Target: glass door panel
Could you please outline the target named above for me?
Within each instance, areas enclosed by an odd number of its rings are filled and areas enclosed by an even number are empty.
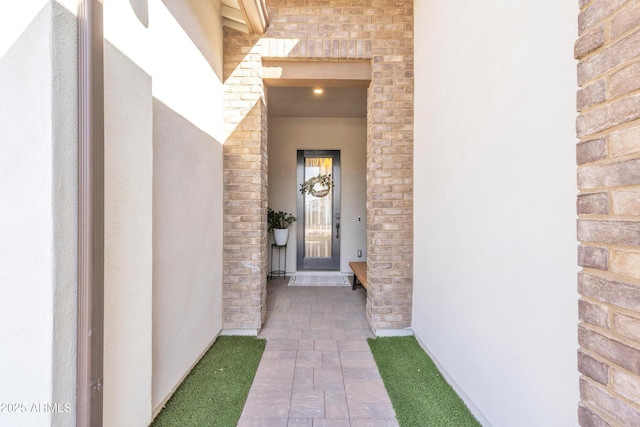
[[[304,219],[298,221],[297,264],[297,269],[340,270],[340,247],[339,243],[340,211],[340,160],[339,151],[313,150],[299,150],[298,155],[298,188],[308,182],[312,191],[298,194],[298,218]],[[334,186],[328,186],[321,182],[320,177],[330,175]]]
[[[325,195],[327,188],[323,188],[317,182],[314,186],[317,190],[316,195],[310,194],[304,194],[304,209],[305,213],[304,218],[304,257],[327,258],[332,256],[332,235],[333,223],[332,188],[328,187],[328,193]],[[320,157],[316,158],[305,158],[304,175],[305,181],[324,174],[332,174],[332,158],[328,157]],[[320,194],[322,197],[315,196]]]

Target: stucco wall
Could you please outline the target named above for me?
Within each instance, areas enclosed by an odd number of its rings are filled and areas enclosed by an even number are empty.
[[[162,103],[154,101],[154,306],[153,367],[154,371],[153,398],[154,409],[158,407],[213,341],[222,328],[221,286],[222,256],[222,228],[221,224],[222,192],[219,185],[222,181],[222,146],[206,134]]]
[[[417,336],[486,424],[494,426],[568,426],[577,424],[576,324],[577,320],[575,210],[575,63],[573,59],[576,15],[575,4],[546,0],[534,3],[493,0],[480,3],[444,0],[416,2],[415,103],[415,248],[413,328]]]
[[[152,285],[152,190],[153,167],[151,78],[113,46],[105,42],[104,58],[105,70],[105,198],[105,270],[104,423],[112,426],[143,425],[149,422],[151,415],[152,312],[151,307]]]
[[[283,210],[296,215],[296,202],[300,187],[296,183],[296,157],[298,149],[336,149],[341,151],[341,188],[342,192],[341,205],[341,246],[340,271],[352,273],[347,263],[351,261],[366,261],[366,119],[348,118],[284,118],[276,117],[268,119],[269,129],[269,206],[276,210]],[[289,227],[290,233],[287,249],[287,273],[296,272],[296,223]],[[363,253],[362,259],[355,256],[359,248]],[[274,269],[278,269],[274,263]]]
[[[133,1],[105,2],[105,38],[107,42],[105,69],[109,109],[106,113],[111,146],[116,152],[106,170],[106,182],[113,184],[105,204],[112,227],[107,231],[111,244],[106,276],[110,278],[105,297],[110,306],[105,319],[105,420],[112,425],[131,425],[132,419],[147,423],[221,331],[222,321],[222,137],[223,133],[222,94],[222,31],[217,2],[166,0],[161,2]],[[121,357],[129,351],[132,357]]]
[[[76,228],[77,124],[76,35],[75,16],[56,2],[3,3],[0,7],[0,194],[0,315],[0,402],[10,404],[0,414],[0,425],[40,426],[52,424],[73,425],[75,420],[76,308]],[[53,413],[42,404],[58,407],[60,412]]]

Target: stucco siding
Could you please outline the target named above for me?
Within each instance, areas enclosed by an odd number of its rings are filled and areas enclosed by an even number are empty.
[[[106,112],[108,161],[106,167],[108,228],[105,300],[111,309],[105,313],[105,409],[105,421],[112,425],[131,425],[134,419],[143,424],[150,421],[220,332],[222,323],[222,140],[223,133],[222,28],[217,2],[167,1],[160,2],[105,2],[106,77],[105,90],[109,108]]]
[[[478,3],[440,0],[416,3],[416,33],[415,218],[414,309],[413,328],[417,336],[486,426],[576,426],[577,384],[576,354],[577,336],[575,327],[577,317],[575,211],[575,63],[572,56],[576,14],[573,3],[563,4],[550,0],[533,3],[493,1]]]
[[[75,16],[56,2],[30,2],[30,4],[3,4],[0,8],[0,146],[0,263],[0,336],[2,343],[0,354],[0,402],[8,405],[0,416],[0,423],[8,425],[37,426],[50,424],[71,425],[75,421],[76,317],[76,236],[77,116]],[[57,405],[61,412],[53,413],[42,408],[40,404]]]

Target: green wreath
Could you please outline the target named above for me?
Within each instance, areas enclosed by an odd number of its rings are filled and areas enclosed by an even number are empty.
[[[331,189],[334,185],[333,179],[331,174],[318,174],[320,175],[311,178],[306,181],[301,185],[300,192],[303,194],[309,194],[315,197],[324,197],[328,195]]]

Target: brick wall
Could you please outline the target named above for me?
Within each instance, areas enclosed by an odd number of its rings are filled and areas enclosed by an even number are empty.
[[[413,13],[411,1],[393,1],[394,8],[384,8],[384,15],[376,15],[375,27],[378,31],[372,42],[372,72],[373,76],[368,95],[367,188],[367,216],[368,284],[370,290],[367,301],[367,311],[370,323],[374,329],[397,329],[411,326],[413,283]]]
[[[577,150],[579,196],[577,201],[579,252],[579,265],[584,267],[578,276],[580,325],[578,361],[581,396],[579,418],[581,426],[617,426],[640,425],[640,0],[580,0],[579,37],[575,45],[575,55],[578,60],[578,81],[580,88],[577,94],[577,134],[580,139]]]
[[[225,113],[226,139],[223,150],[224,164],[224,182],[223,329],[260,329],[265,315],[267,256],[267,230],[265,221],[267,212],[267,171],[266,106],[262,89],[261,68],[259,61],[246,61],[245,58],[259,57],[258,38],[247,39],[243,34],[239,43],[237,37],[242,34],[225,28],[224,51],[225,97],[224,101]],[[246,40],[253,40],[245,46]]]
[[[372,80],[369,88],[367,162],[367,223],[368,275],[369,287],[367,309],[372,327],[376,329],[403,328],[411,325],[413,221],[413,0],[267,0],[271,25],[262,37],[247,36],[232,30],[225,30],[226,111],[231,135],[225,145],[225,225],[231,227],[225,234],[225,327],[254,327],[259,309],[264,310],[264,292],[260,293],[266,272],[263,266],[266,249],[266,237],[264,220],[266,197],[265,153],[258,157],[252,149],[265,148],[258,133],[250,134],[259,123],[244,124],[244,114],[254,108],[264,112],[265,105],[257,100],[263,92],[261,73],[261,58],[270,59],[333,61],[370,60],[372,65]],[[250,179],[255,179],[264,192],[254,198],[243,191]],[[250,207],[251,214],[243,213],[242,206]],[[264,121],[266,116],[256,114],[255,119]],[[252,243],[242,242],[246,234]],[[249,315],[248,307],[257,307]]]

